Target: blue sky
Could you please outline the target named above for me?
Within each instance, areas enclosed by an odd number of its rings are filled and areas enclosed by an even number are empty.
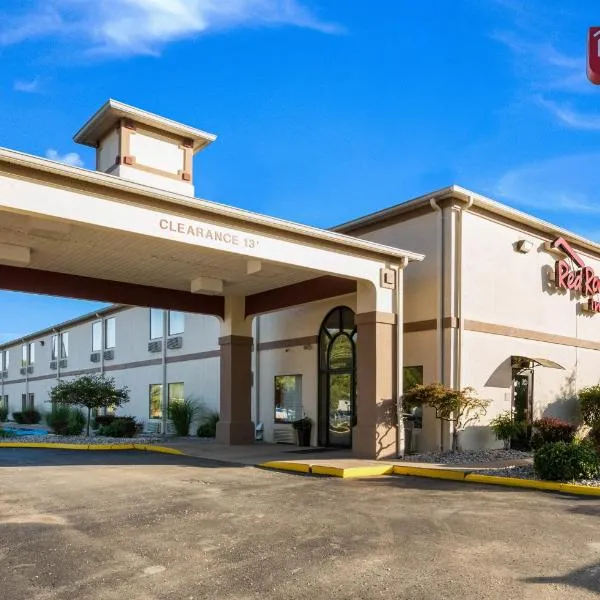
[[[600,8],[590,0],[568,3],[551,0],[453,0],[377,0],[219,0],[3,0],[0,8],[0,145],[93,169],[92,152],[71,142],[72,134],[109,96],[217,134],[220,139],[196,158],[196,191],[205,198],[325,228],[455,182],[600,241],[600,145],[600,89],[587,82],[585,75],[586,28],[600,23]],[[91,311],[98,305],[0,292],[0,341]]]

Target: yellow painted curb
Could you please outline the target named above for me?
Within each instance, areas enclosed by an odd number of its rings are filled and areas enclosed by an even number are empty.
[[[564,484],[560,484],[560,491],[565,493],[581,495],[600,496],[600,488],[596,487],[586,486],[574,484],[566,484],[562,483]]]
[[[62,443],[40,442],[0,442],[0,448],[26,448],[49,449],[60,449],[84,451],[119,451],[138,450],[168,454],[179,455],[185,454],[177,449],[160,446],[156,446],[149,444],[136,444],[132,443],[126,444],[78,444]]]
[[[339,467],[332,466],[318,465],[310,465],[310,473],[318,475],[324,475],[343,478],[344,474],[344,469]]]
[[[284,470],[289,471],[306,473],[310,473],[311,468],[309,464],[305,463],[301,463],[282,461],[270,461],[257,465],[260,467],[271,469]]]
[[[405,466],[396,465],[393,469],[394,474],[401,475],[406,475],[431,478],[464,481],[466,475],[465,471],[452,470],[448,469],[441,469]]]
[[[380,476],[393,474],[394,469],[393,465],[380,465],[375,466],[355,467],[350,467],[342,469],[343,472],[341,476],[343,478],[358,478]],[[313,467],[313,473],[314,471],[314,465]]]
[[[565,485],[558,482],[542,481],[516,478],[492,476],[477,474],[468,474],[465,479],[470,482],[505,486],[510,487],[517,487],[553,491],[561,491],[561,485]]]

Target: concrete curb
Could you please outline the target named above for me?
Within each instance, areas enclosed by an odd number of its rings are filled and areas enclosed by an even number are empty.
[[[176,455],[184,455],[184,453],[176,449],[148,444],[76,444],[62,443],[40,442],[0,442],[0,448],[26,448],[49,449],[59,449],[83,451],[119,451],[136,450]]]
[[[545,491],[551,491],[575,495],[594,496],[600,496],[600,488],[574,484],[484,475],[473,473],[467,470],[442,469],[385,464],[373,466],[343,468],[334,466],[314,465],[307,463],[280,461],[273,461],[257,465],[262,468],[316,475],[336,477],[348,479],[392,475],[400,475],[466,482]]]

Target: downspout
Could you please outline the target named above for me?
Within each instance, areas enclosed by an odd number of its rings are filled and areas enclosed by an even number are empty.
[[[166,348],[168,329],[168,311],[163,309],[163,321],[162,344],[161,360],[162,374],[162,435],[167,436],[168,408],[167,372],[167,365],[166,361],[167,355],[167,346]]]
[[[395,374],[397,401],[397,418],[398,428],[397,457],[402,458],[405,454],[406,446],[404,422],[403,399],[403,325],[404,317],[403,313],[404,279],[404,270],[408,263],[408,258],[403,257],[400,265],[397,270],[397,274],[395,294],[395,315],[396,325],[395,329],[396,337],[396,370]]]
[[[443,319],[445,291],[445,271],[444,267],[445,259],[445,243],[444,220],[443,210],[439,206],[435,198],[430,198],[430,206],[439,214],[438,225],[438,232],[437,239],[440,247],[439,258],[440,263],[438,293],[437,329],[438,345],[438,381],[443,384],[445,377],[445,349],[444,340]],[[444,422],[440,420],[440,448],[443,452]]]
[[[52,329],[53,333],[57,336],[57,347],[56,368],[57,366],[56,373],[56,377],[57,381],[60,381],[60,365],[61,343],[62,341],[60,335],[60,331],[56,329]],[[52,353],[52,349],[51,347],[51,351]]]
[[[101,325],[101,334],[100,365],[100,373],[102,377],[104,374],[104,364],[105,334],[105,319],[104,315],[100,315],[96,312],[96,317],[100,319]]]
[[[462,389],[462,349],[464,330],[464,322],[462,309],[463,307],[463,283],[462,260],[463,246],[462,242],[463,238],[463,216],[464,212],[469,210],[473,204],[474,199],[472,195],[469,195],[467,204],[460,210],[459,215],[457,238],[457,249],[456,253],[457,257],[456,278],[458,287],[457,294],[458,337],[456,351],[456,362],[455,360],[456,369],[455,380],[457,389]]]

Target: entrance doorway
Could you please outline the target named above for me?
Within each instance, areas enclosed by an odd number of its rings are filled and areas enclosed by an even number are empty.
[[[355,419],[356,379],[356,340],[357,332],[354,320],[354,313],[349,307],[337,307],[326,316],[321,326],[319,334],[319,397],[318,442],[320,446],[352,447],[352,429]]]
[[[533,411],[533,369],[528,368],[524,369],[513,369],[512,401],[513,417],[515,423],[523,424],[522,430],[519,432],[518,436],[511,440],[511,447],[518,449],[528,447],[531,434]]]

